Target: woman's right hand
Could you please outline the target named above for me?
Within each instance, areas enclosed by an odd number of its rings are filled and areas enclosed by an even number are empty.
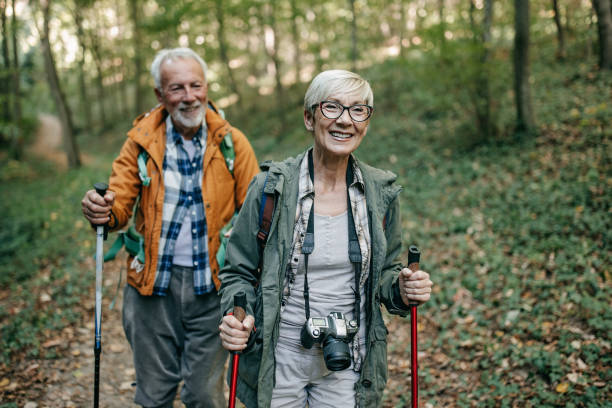
[[[254,326],[254,317],[251,315],[247,315],[243,321],[241,322],[232,315],[227,315],[223,317],[220,327],[219,327],[222,344],[225,349],[229,351],[240,351],[246,348],[250,334]]]

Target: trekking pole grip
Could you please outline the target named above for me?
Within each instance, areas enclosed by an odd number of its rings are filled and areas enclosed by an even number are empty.
[[[109,187],[108,184],[107,184],[103,182],[98,182],[94,184],[94,188],[99,195],[103,197],[104,197]]]
[[[416,272],[419,268],[420,256],[420,252],[418,248],[414,245],[409,246],[408,261],[408,267],[411,271]]]
[[[234,295],[234,301],[233,316],[241,322],[245,319],[246,315],[246,294],[242,291]]]
[[[408,258],[408,263],[407,267],[413,272],[415,272],[419,270],[420,257],[420,252],[416,245],[412,245],[409,247]],[[414,305],[418,305],[416,302]]]
[[[97,182],[93,186],[97,193],[102,197],[104,197],[109,187],[107,183],[101,182]],[[104,240],[107,240],[108,230],[106,223],[105,225],[98,225],[104,228]]]

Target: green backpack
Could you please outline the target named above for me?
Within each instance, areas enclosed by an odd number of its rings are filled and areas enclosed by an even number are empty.
[[[104,262],[115,259],[118,252],[124,247],[128,253],[136,258],[141,265],[145,264],[144,245],[144,239],[141,234],[137,232],[133,224],[125,231],[120,231],[116,239],[104,257]],[[234,170],[235,152],[232,137],[232,133],[228,132],[224,137],[220,145],[220,149],[229,171],[232,176],[234,175]],[[228,238],[226,235],[231,229],[237,214],[237,210],[232,219],[220,230],[220,246],[216,256],[220,269],[225,264],[225,254]],[[151,179],[148,175],[146,166],[149,156],[145,150],[141,150],[137,158],[139,173],[140,178],[144,187],[149,186]],[[140,203],[140,194],[134,207],[134,220]],[[209,102],[209,107],[217,112],[224,119],[224,112],[221,110],[216,110]]]

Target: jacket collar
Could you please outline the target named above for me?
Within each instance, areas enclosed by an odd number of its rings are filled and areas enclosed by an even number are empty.
[[[386,208],[389,204],[397,195],[402,188],[393,184],[398,177],[392,172],[375,168],[364,163],[359,160],[353,155],[353,162],[360,170],[362,180],[359,180],[366,192],[366,196],[369,204],[375,197],[379,197],[382,201],[376,204],[382,204]],[[275,192],[282,193],[285,183],[289,186],[293,185],[297,186],[299,175],[300,166],[309,149],[295,157],[289,158],[281,162],[266,161],[260,164],[261,170],[269,172],[269,178],[265,188],[265,192],[270,193]]]
[[[168,113],[163,106],[159,105],[150,111],[141,115],[134,120],[132,129],[126,135],[148,152],[159,167],[164,156],[166,140],[165,123]],[[205,118],[207,130],[207,136],[206,140],[207,146],[215,144],[217,147],[221,142],[223,138],[231,129],[230,124],[219,114],[216,106],[213,102],[209,100],[209,105],[207,109]]]

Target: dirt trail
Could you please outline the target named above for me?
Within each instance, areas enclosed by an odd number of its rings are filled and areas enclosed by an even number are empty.
[[[109,408],[130,407],[138,407],[132,401],[134,393],[133,384],[135,380],[131,351],[123,332],[121,320],[122,290],[118,293],[116,303],[113,310],[109,310],[109,305],[115,294],[122,259],[105,264],[104,275],[104,289],[101,334],[102,334],[102,352],[100,360],[100,406]],[[94,364],[93,342],[94,338],[94,298],[92,289],[91,300],[86,302],[84,306],[89,311],[83,317],[82,323],[72,331],[74,336],[70,341],[67,356],[51,361],[46,369],[48,374],[47,388],[39,407],[76,407],[89,406],[93,400]],[[92,261],[92,287],[95,268]]]
[[[123,408],[138,407],[133,401],[135,389],[135,375],[132,359],[132,352],[123,332],[121,316],[123,288],[125,284],[125,269],[122,274],[123,278],[113,310],[109,310],[109,305],[115,296],[119,271],[124,265],[124,257],[119,257],[114,261],[106,263],[104,269],[104,286],[102,324],[102,350],[100,368],[100,406],[106,408]],[[40,369],[44,374],[47,386],[42,399],[36,407],[32,405],[31,408],[62,408],[91,406],[93,399],[94,365],[93,343],[94,339],[94,312],[95,308],[93,284],[95,267],[93,261],[89,261],[92,274],[92,288],[90,300],[83,305],[87,310],[80,325],[74,329],[70,329],[68,334],[72,336],[69,343],[66,356],[55,360],[47,360]],[[174,408],[183,407],[178,394],[174,404]],[[225,386],[226,399],[229,392]]]
[[[59,169],[64,170],[68,169],[68,162],[66,153],[63,144],[63,132],[60,120],[54,115],[43,113],[38,113],[38,128],[33,142],[27,146],[26,151],[32,155],[55,163]],[[83,164],[92,163],[91,156],[81,152],[80,157]]]
[[[50,114],[40,113],[38,117],[39,126],[33,143],[29,145],[27,149],[29,153],[53,162],[63,169],[67,169],[67,158],[62,146],[62,128],[59,119],[55,116]]]

